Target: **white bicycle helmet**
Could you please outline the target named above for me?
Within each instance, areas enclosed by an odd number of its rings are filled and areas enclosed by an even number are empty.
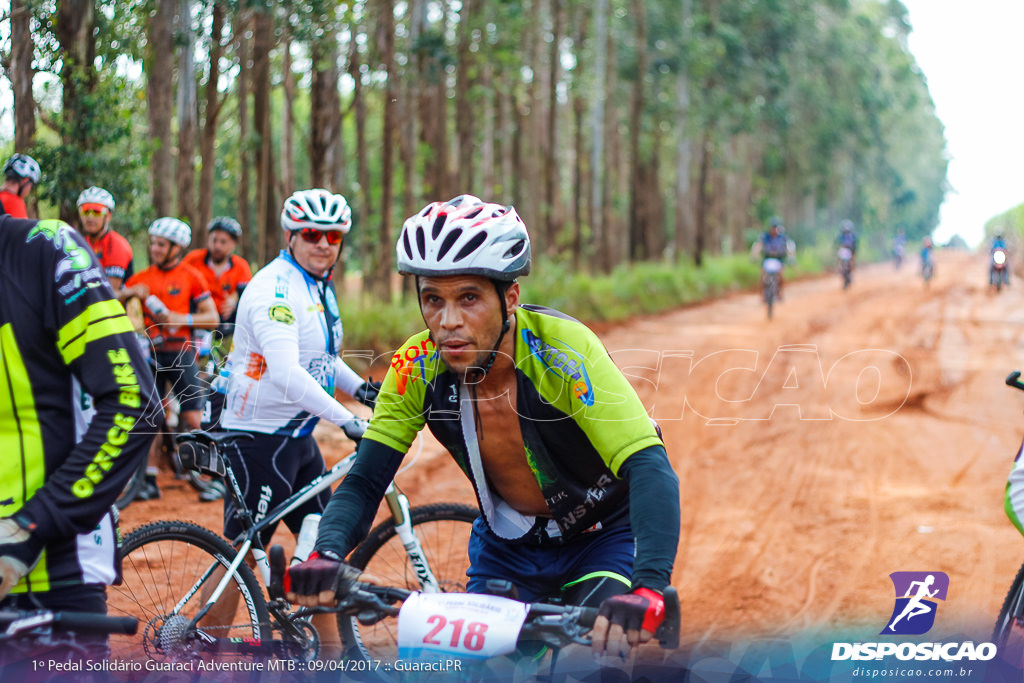
[[[331,231],[341,231],[344,235],[352,227],[351,210],[345,198],[339,194],[333,194],[323,189],[298,190],[285,201],[281,215],[281,223],[282,229],[289,232],[309,228]]]
[[[22,178],[30,180],[33,184],[38,184],[41,179],[41,170],[37,162],[31,157],[24,154],[16,153],[9,158],[4,167],[3,171],[6,178]]]
[[[405,222],[396,247],[399,272],[425,276],[442,276],[460,274],[480,275],[496,280],[510,282],[530,272],[531,260],[530,240],[525,226],[513,207],[484,202],[473,195],[463,195],[446,202],[434,202]]]
[[[208,233],[219,230],[227,233],[237,240],[241,237],[242,229],[238,221],[230,217],[216,217],[208,224],[207,229]]]
[[[77,206],[80,208],[87,204],[98,204],[106,207],[108,211],[113,212],[115,208],[115,201],[111,194],[103,188],[94,186],[86,189],[81,192],[77,200]]]
[[[192,236],[191,229],[187,224],[177,218],[169,217],[163,217],[155,220],[150,226],[148,230],[149,235],[165,238],[171,242],[180,246],[186,248],[190,245]]]

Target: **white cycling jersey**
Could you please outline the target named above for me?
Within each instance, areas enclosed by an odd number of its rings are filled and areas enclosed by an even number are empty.
[[[309,435],[320,417],[340,426],[354,418],[353,414],[333,398],[335,386],[352,395],[364,380],[339,358],[343,332],[334,291],[328,284],[309,275],[285,250],[277,258],[256,273],[240,298],[234,333],[234,346],[228,358],[226,401],[220,424],[227,429],[296,436]]]

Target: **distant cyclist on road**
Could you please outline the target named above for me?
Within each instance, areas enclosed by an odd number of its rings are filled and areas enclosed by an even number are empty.
[[[784,266],[790,256],[791,245],[786,236],[781,218],[774,216],[769,220],[769,230],[763,233],[758,241],[753,245],[752,254],[755,258],[760,257],[762,261],[761,279],[763,288],[768,268],[777,268],[778,280],[777,299],[782,300],[784,280]]]
[[[331,604],[342,581],[353,573],[341,560],[366,536],[384,492],[421,428],[428,425],[472,482],[481,508],[470,542],[469,592],[484,592],[487,579],[508,579],[524,601],[563,597],[568,603],[599,605],[601,614],[592,632],[594,653],[622,653],[649,639],[664,618],[663,590],[668,586],[679,534],[679,489],[662,442],[637,395],[596,336],[581,323],[552,309],[520,304],[518,278],[530,271],[531,253],[528,232],[514,209],[466,195],[429,205],[405,222],[397,246],[399,272],[415,275],[421,313],[428,329],[410,338],[394,356],[353,469],[337,489],[324,514],[314,556],[289,570],[290,600],[304,604]]]
[[[33,189],[41,180],[41,171],[37,162],[31,157],[25,154],[16,153],[9,158],[3,169],[4,181],[0,191],[0,205],[5,213],[16,218],[28,218],[27,209],[25,201]]]
[[[77,204],[82,233],[99,260],[115,293],[120,293],[124,282],[133,275],[133,251],[127,240],[112,229],[110,223],[115,207],[115,199],[107,190],[94,186],[83,190],[78,197]]]
[[[7,609],[106,613],[105,587],[117,578],[116,529],[110,509],[148,449],[159,404],[151,376],[121,304],[114,297],[101,267],[84,239],[67,224],[54,220],[38,221],[2,216],[0,220],[0,515],[0,608]],[[32,661],[18,662],[19,656],[39,657],[39,661],[106,660],[106,637],[81,634],[78,641],[86,651],[20,653],[10,642],[0,647],[0,668],[8,681],[38,680]],[[93,414],[88,420],[77,397],[84,391],[93,397]]]

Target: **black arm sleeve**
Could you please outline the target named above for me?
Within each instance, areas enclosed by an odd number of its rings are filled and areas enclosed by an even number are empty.
[[[319,528],[315,550],[320,551],[329,550],[344,558],[367,536],[378,507],[405,454],[390,447],[364,437],[360,443],[354,465],[333,494],[324,512]]]
[[[680,521],[679,480],[669,463],[665,449],[661,446],[652,446],[636,452],[623,462],[618,475],[629,483],[630,520],[637,547],[632,583],[632,588],[645,587],[659,592],[671,583],[671,574],[679,539]]]

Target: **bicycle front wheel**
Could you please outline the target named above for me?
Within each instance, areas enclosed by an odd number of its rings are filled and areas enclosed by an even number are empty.
[[[138,634],[110,636],[111,659],[138,662],[207,659],[232,660],[244,655],[216,655],[217,647],[190,627],[190,622],[206,603],[236,553],[226,540],[206,529],[191,523],[174,521],[159,521],[139,527],[126,536],[123,543],[122,581],[108,590],[108,609],[111,616],[135,616],[139,621]],[[253,642],[271,638],[267,603],[251,569],[243,562],[233,575],[220,599],[198,625],[200,632],[216,639],[246,639]]]
[[[1024,662],[1024,626],[1021,622],[1024,617],[1024,565],[1022,565],[1015,577],[1005,598],[996,621],[991,641],[997,645],[1001,657],[1019,666]]]
[[[469,566],[468,547],[473,522],[480,513],[475,507],[458,504],[436,504],[412,508],[410,515],[414,532],[422,546],[424,559],[444,592],[465,592],[468,581],[467,570]],[[411,590],[420,590],[421,584],[406,549],[397,535],[393,522],[389,520],[375,527],[364,542],[357,547],[347,559],[350,564],[381,580],[382,585],[402,587]],[[338,622],[342,643],[348,657],[356,659],[394,661],[397,657],[397,618],[387,618],[368,626],[359,624],[355,617],[339,615]]]

